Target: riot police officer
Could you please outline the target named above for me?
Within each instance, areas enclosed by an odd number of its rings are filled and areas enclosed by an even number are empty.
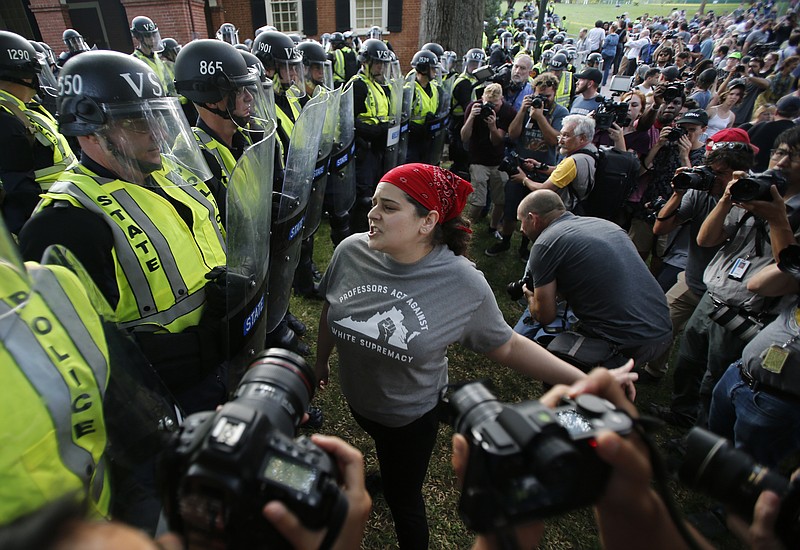
[[[20,234],[20,245],[27,260],[40,258],[44,249],[53,244],[65,245],[86,267],[98,287],[114,309],[119,323],[130,331],[153,366],[187,412],[209,409],[224,401],[227,394],[222,337],[225,299],[205,289],[216,268],[227,265],[223,230],[215,199],[204,182],[212,177],[181,111],[177,98],[168,98],[159,78],[148,65],[134,57],[111,51],[93,51],[80,55],[61,71],[59,97],[59,129],[66,135],[76,136],[82,148],[81,163],[58,177]]]
[[[350,226],[353,232],[362,232],[368,229],[367,214],[371,208],[371,198],[382,174],[383,157],[387,142],[387,132],[389,128],[390,106],[390,94],[385,85],[390,62],[395,58],[383,41],[368,38],[362,45],[358,58],[361,68],[353,79],[353,95],[356,136],[356,166],[357,188],[356,201],[351,212]]]
[[[455,80],[452,93],[450,120],[448,130],[450,138],[449,151],[450,158],[453,162],[451,170],[465,179],[469,180],[469,156],[464,147],[460,137],[460,132],[464,122],[465,110],[470,103],[476,99],[476,87],[479,83],[477,78],[472,74],[476,69],[486,64],[486,54],[481,48],[472,48],[466,52],[463,58],[463,71]]]
[[[239,32],[237,28],[231,23],[223,23],[219,28],[216,33],[216,39],[220,41],[226,42],[234,46],[239,44]]]
[[[71,58],[84,52],[90,50],[83,37],[79,32],[73,29],[66,29],[62,35],[62,40],[67,47],[67,51],[60,53],[57,64],[61,67]]]
[[[332,64],[334,83],[337,88],[350,80],[356,73],[358,69],[358,63],[356,55],[352,48],[348,45],[343,34],[339,32],[335,32],[330,35],[330,42],[331,50],[329,54]]]
[[[508,31],[503,31],[499,37],[499,48],[494,49],[489,59],[489,65],[494,68],[497,69],[507,64],[511,64],[513,61],[511,50],[513,46],[513,35]]]
[[[54,117],[33,98],[39,90],[39,76],[42,70],[36,51],[26,39],[12,32],[0,31],[0,141],[3,145],[0,149],[0,207],[12,233],[17,234],[30,216],[39,200],[39,194],[48,189],[63,171],[77,165],[77,159],[65,138],[58,131]]]
[[[568,60],[565,54],[559,52],[552,56],[548,65],[549,71],[559,79],[559,85],[556,91],[556,95],[555,102],[560,105],[568,109],[574,96],[575,83],[573,73],[568,70]]]
[[[177,96],[174,87],[174,83],[169,72],[164,63],[157,54],[164,50],[164,45],[157,25],[149,18],[145,16],[138,16],[133,18],[130,29],[131,35],[135,42],[136,47],[132,55],[147,64],[159,78],[168,95]]]
[[[410,64],[415,72],[415,79],[412,84],[414,91],[411,106],[411,111],[408,148],[405,163],[416,163],[420,162],[431,163],[430,154],[432,142],[432,137],[427,124],[437,113],[439,106],[439,92],[441,79],[439,61],[437,57],[432,51],[424,49],[415,53]]]
[[[332,90],[334,84],[332,64],[323,48],[319,43],[312,41],[306,41],[298,44],[297,48],[301,55],[304,68],[304,72],[306,91],[307,97],[311,97],[316,87],[321,86],[327,90]]]

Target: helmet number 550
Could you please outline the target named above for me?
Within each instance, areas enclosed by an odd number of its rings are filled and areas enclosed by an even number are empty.
[[[82,93],[82,79],[80,74],[71,75],[67,74],[60,77],[58,82],[59,86],[59,93],[63,95],[77,95]]]

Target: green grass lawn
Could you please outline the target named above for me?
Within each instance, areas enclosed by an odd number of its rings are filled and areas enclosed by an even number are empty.
[[[461,549],[470,547],[473,536],[466,530],[457,514],[458,492],[450,464],[450,442],[453,430],[442,425],[424,489],[431,534],[431,549]],[[488,378],[494,383],[496,393],[501,400],[511,402],[534,399],[542,394],[542,386],[459,346],[452,346],[448,354],[450,367],[449,376],[451,382]],[[507,322],[513,326],[522,312],[521,307],[508,298],[504,289],[508,282],[520,278],[524,268],[517,255],[518,236],[514,237],[511,252],[489,259],[482,251],[496,241],[488,234],[485,220],[474,228],[474,238],[469,256],[475,261],[493,288]],[[325,391],[317,394],[313,402],[322,407],[325,415],[324,433],[340,436],[365,453],[367,473],[377,472],[377,464],[372,443],[352,418],[339,388],[337,358],[333,353],[331,383]],[[591,511],[585,508],[549,522],[541,547],[548,549],[588,549],[600,547]],[[363,545],[367,549],[395,548],[396,544],[391,516],[383,499],[379,495],[374,502]],[[291,311],[309,325],[309,333],[304,339],[313,346],[321,307],[319,302],[292,297]],[[641,407],[653,402],[668,403],[672,380],[665,380],[659,387],[640,387],[637,402]],[[324,220],[315,241],[315,260],[322,271],[327,266],[332,250],[328,225]],[[709,502],[694,494],[689,494],[673,483],[679,504],[686,513],[707,509]],[[656,438],[661,443],[682,433],[666,427]],[[717,543],[727,549],[738,549],[737,543],[729,537]],[[456,294],[459,289],[445,289]]]

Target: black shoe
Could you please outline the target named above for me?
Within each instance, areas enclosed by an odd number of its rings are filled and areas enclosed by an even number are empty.
[[[674,412],[670,407],[656,404],[651,404],[649,408],[649,413],[674,426],[682,428],[690,428],[695,424],[694,419]]]
[[[290,329],[287,322],[281,322],[273,332],[267,334],[266,343],[266,347],[276,347],[283,348],[303,356],[309,356],[311,351],[309,346],[300,340],[296,333]]]
[[[320,429],[323,425],[324,421],[324,417],[322,409],[318,407],[314,406],[309,406],[307,412],[309,416],[308,421],[302,426],[312,429],[316,430]]]
[[[497,243],[485,250],[485,255],[490,257],[494,257],[509,250],[510,248],[510,242],[501,241]]]
[[[284,318],[288,325],[291,330],[296,334],[301,337],[305,335],[307,331],[306,325],[291,313],[287,312]]]
[[[306,299],[314,300],[319,301],[324,301],[325,297],[319,292],[319,287],[318,283],[314,283],[313,287],[310,291],[301,292],[296,290],[295,295],[302,297]]]

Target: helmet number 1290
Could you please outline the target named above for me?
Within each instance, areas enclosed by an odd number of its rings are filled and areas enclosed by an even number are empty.
[[[29,52],[23,49],[7,49],[8,56],[10,60],[30,60]]]

